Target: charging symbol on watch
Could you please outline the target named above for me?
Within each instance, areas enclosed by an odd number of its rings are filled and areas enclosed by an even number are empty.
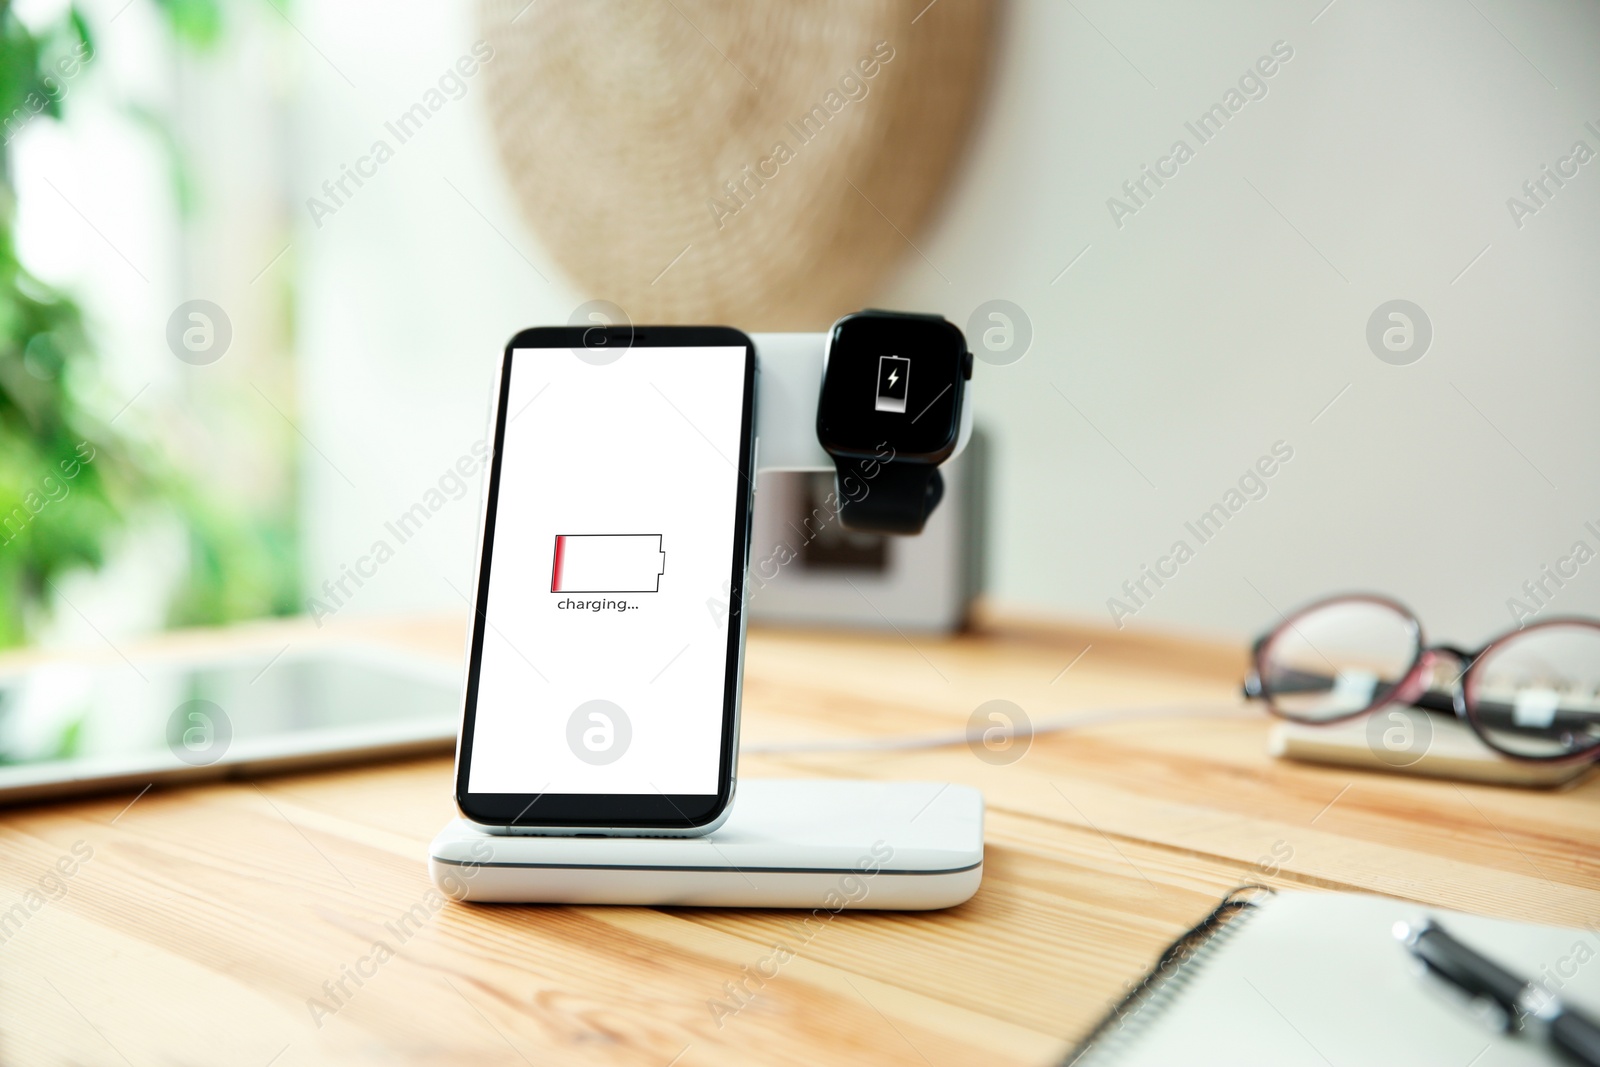
[[[897,413],[905,413],[907,405],[910,359],[905,357],[888,355],[880,356],[878,368],[875,410]]]

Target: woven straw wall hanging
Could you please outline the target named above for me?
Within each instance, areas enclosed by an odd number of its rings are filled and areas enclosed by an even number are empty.
[[[888,269],[910,255],[966,140],[986,77],[994,20],[990,3],[967,0],[813,0],[791,3],[672,0],[482,0],[482,33],[496,53],[486,68],[490,121],[508,179],[530,228],[586,297],[617,302],[635,322],[719,322],[751,329],[817,329],[868,300]]]

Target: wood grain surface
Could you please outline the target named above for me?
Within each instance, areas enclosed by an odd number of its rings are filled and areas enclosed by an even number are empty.
[[[807,933],[789,911],[460,905],[434,896],[425,866],[427,841],[454,814],[447,757],[8,810],[0,818],[0,923],[20,903],[24,913],[0,931],[0,1062],[7,1064],[630,1064],[1043,1064],[1055,1062],[1177,935],[1240,882],[1372,891],[1494,915],[1575,924],[1600,918],[1600,788],[1592,778],[1562,792],[1535,792],[1280,763],[1265,756],[1266,719],[1236,702],[1243,650],[1018,623],[990,615],[976,632],[956,638],[751,632],[744,723],[746,745],[961,730],[979,704],[1008,699],[1034,721],[1072,712],[1119,708],[1124,713],[1014,745],[1006,762],[987,762],[961,744],[905,752],[747,754],[740,775],[941,779],[979,786],[989,802],[984,885],[969,904],[940,913],[843,913]],[[461,654],[461,619],[365,626],[361,633],[451,660]],[[304,624],[265,624],[238,631],[163,639],[167,645],[276,647],[322,637]],[[778,944],[792,953],[771,978],[752,980]]]

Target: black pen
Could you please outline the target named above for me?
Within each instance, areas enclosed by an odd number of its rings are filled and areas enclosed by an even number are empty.
[[[1600,1067],[1600,1023],[1564,1004],[1556,995],[1522,978],[1459,941],[1430,919],[1418,926],[1398,921],[1393,928],[1394,936],[1433,973],[1464,991],[1471,998],[1491,1004],[1503,1014],[1506,1032],[1530,1030],[1580,1064]]]

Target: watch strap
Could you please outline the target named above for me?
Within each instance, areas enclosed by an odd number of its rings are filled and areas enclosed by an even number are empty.
[[[942,498],[944,485],[939,469],[931,464],[905,461],[866,459],[860,460],[837,457],[836,487],[842,525],[857,531],[907,535],[920,533],[930,515]]]
[[[942,322],[948,321],[942,314],[936,313],[912,312],[873,308],[866,308],[857,314],[872,315],[908,319]]]

